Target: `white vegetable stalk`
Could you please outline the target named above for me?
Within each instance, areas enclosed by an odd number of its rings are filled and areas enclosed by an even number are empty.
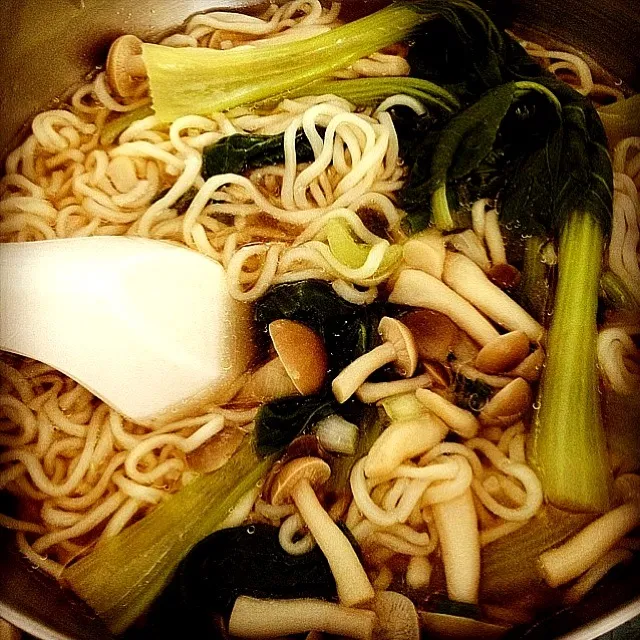
[[[480,576],[480,545],[477,518],[471,490],[467,489],[462,495],[449,501],[432,505],[433,514],[440,542],[447,586],[448,595],[451,600],[475,604],[478,600]]]
[[[493,326],[479,311],[460,295],[436,278],[418,270],[408,269],[401,272],[389,297],[389,302],[434,310],[446,315],[479,344],[483,346],[498,337],[499,333]],[[479,268],[469,260],[470,264],[482,274],[487,283],[491,284]]]
[[[333,414],[316,423],[316,435],[320,443],[327,451],[351,455],[355,454],[358,438],[358,427],[354,424],[346,420],[337,414]]]
[[[461,254],[448,253],[445,259],[443,279],[454,291],[500,325],[511,331],[520,330],[527,334],[532,341],[539,342],[544,332],[542,326],[511,298],[499,288],[490,281],[484,273],[472,260]]]
[[[372,611],[349,608],[320,600],[306,599],[284,600],[262,600],[240,595],[236,600],[229,621],[229,635],[241,638],[254,639],[271,638],[313,631],[319,631],[358,640],[371,640],[377,617]]]

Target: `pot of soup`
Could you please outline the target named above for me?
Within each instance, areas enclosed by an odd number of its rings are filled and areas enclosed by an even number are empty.
[[[188,637],[269,638],[595,638],[639,615],[640,447],[640,101],[639,17],[628,2],[486,2],[431,0],[401,3],[300,0],[153,2],[51,1],[1,5],[0,256],[5,274],[22,249],[29,258],[2,287],[0,342],[0,617],[38,638],[83,639]],[[152,246],[179,257],[199,255],[211,272],[215,312],[190,306],[191,277],[164,267],[142,280],[142,249]],[[102,376],[88,378],[54,354],[78,350],[133,397],[151,396],[153,410],[115,402]],[[207,356],[208,383],[202,382],[198,336],[210,333],[219,348]],[[52,247],[79,259],[41,268]],[[128,262],[103,260],[115,244],[126,248]],[[129,313],[134,303],[154,309],[144,317]]]

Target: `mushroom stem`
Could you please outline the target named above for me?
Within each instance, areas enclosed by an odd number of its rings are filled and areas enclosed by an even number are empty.
[[[372,350],[358,358],[347,366],[332,382],[332,390],[338,402],[343,403],[356,392],[356,391],[374,371],[391,362],[396,358],[396,348],[391,344],[385,342]]]
[[[253,639],[270,638],[292,635],[309,631],[319,631],[359,640],[371,640],[377,616],[372,611],[347,608],[333,603],[311,599],[277,600],[264,600],[243,596],[236,598],[229,622],[229,634],[235,637]]]
[[[416,394],[417,399],[436,415],[446,423],[449,428],[459,435],[466,439],[475,437],[480,429],[480,424],[476,417],[470,412],[455,405],[445,398],[427,389],[417,389]]]
[[[477,518],[471,490],[467,489],[462,495],[449,501],[431,505],[442,552],[448,595],[451,600],[475,604],[478,600],[480,576],[480,545]]]
[[[389,297],[389,302],[399,304],[435,310],[446,315],[473,339],[481,345],[485,345],[499,336],[498,332],[491,324],[479,311],[460,295],[451,288],[436,278],[418,270],[407,269],[400,274]],[[482,272],[473,262],[469,261],[478,271]]]
[[[357,398],[363,403],[372,404],[384,398],[394,395],[410,392],[420,388],[430,387],[433,381],[431,375],[427,373],[411,378],[387,382],[371,383],[364,383],[357,389],[356,394]]]
[[[540,341],[544,332],[543,327],[519,305],[499,288],[490,281],[486,275],[472,260],[461,254],[448,253],[446,257],[443,278],[444,282],[457,293],[493,320],[502,326],[512,331],[521,330],[532,340],[536,342]]]
[[[256,370],[251,376],[247,382],[241,389],[235,398],[237,401],[258,402],[268,402],[275,399],[292,396],[296,396],[300,395],[280,359],[277,356]]]
[[[336,583],[337,591],[340,602],[345,606],[355,606],[370,601],[374,596],[374,592],[367,575],[350,542],[329,516],[320,503],[312,487],[306,479],[302,479],[296,484],[291,493],[292,498],[310,532],[327,559]]]
[[[621,539],[640,524],[640,502],[634,501],[625,504],[605,514],[587,526],[561,546],[542,553],[539,558],[539,564],[540,570],[546,582],[552,587],[557,587],[577,577],[586,571]]]

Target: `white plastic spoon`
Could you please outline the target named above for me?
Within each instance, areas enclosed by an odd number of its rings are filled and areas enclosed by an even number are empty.
[[[93,237],[0,244],[0,349],[37,359],[70,376],[119,412],[138,423],[153,426],[175,420],[208,403],[225,400],[233,381],[246,369],[252,355],[250,306],[232,300],[227,290],[223,267],[217,262],[191,250],[160,241],[127,237]]]

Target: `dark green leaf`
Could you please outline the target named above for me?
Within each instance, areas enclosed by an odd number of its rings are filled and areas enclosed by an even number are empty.
[[[206,147],[203,151],[203,163],[202,174],[205,179],[215,175],[230,173],[241,173],[247,170],[275,164],[280,164],[284,162],[284,134],[274,135],[253,135],[235,134],[224,138]],[[314,154],[304,131],[300,130],[296,135],[295,144],[298,162],[306,162],[314,159]]]
[[[432,157],[429,188],[432,192],[450,180],[462,179],[478,168],[482,161],[492,152],[500,126],[516,97],[516,83],[508,83],[491,90],[464,111],[453,117],[440,135]]]
[[[274,286],[256,303],[255,316],[259,331],[264,335],[268,326],[272,321],[283,318],[302,322],[314,330],[323,338],[329,361],[330,372],[338,372],[351,362],[374,346],[378,339],[377,326],[382,314],[381,305],[371,305],[361,306],[348,303],[338,296],[327,282],[315,280],[302,281]]]
[[[285,398],[272,401],[262,406],[256,415],[254,434],[257,451],[262,455],[268,455],[284,448],[296,437],[317,421],[336,412],[337,408],[332,397],[324,395],[314,395],[310,396]]]

